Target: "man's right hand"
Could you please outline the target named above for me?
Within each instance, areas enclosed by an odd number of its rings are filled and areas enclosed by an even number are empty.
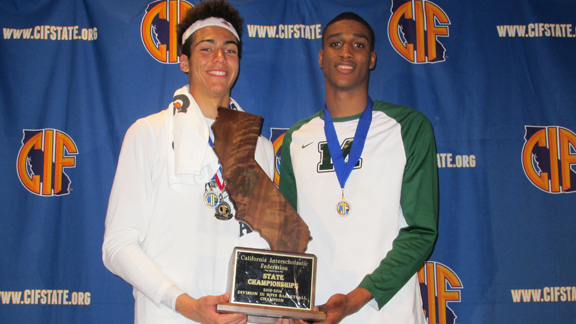
[[[217,312],[216,305],[220,303],[224,303],[229,301],[230,295],[231,294],[227,293],[219,296],[207,296],[197,299],[193,298],[187,294],[183,294],[178,297],[176,301],[176,310],[185,317],[199,323],[210,324],[247,324],[247,317],[242,314],[221,314]]]

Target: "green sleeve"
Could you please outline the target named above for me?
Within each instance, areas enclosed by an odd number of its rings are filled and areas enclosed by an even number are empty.
[[[284,196],[289,202],[296,211],[297,209],[297,192],[290,150],[290,146],[292,141],[292,135],[293,131],[291,128],[285,135],[283,140],[282,147],[281,157],[280,172],[279,189]]]
[[[366,289],[374,296],[380,308],[384,306],[406,283],[418,270],[431,254],[437,238],[438,208],[438,176],[435,140],[431,124],[425,116],[414,110],[403,107],[399,107],[384,111],[389,115],[397,120],[402,126],[402,138],[404,143],[407,162],[404,170],[401,194],[401,206],[403,214],[408,226],[401,229],[393,243],[393,247],[373,273],[366,276],[359,286]]]

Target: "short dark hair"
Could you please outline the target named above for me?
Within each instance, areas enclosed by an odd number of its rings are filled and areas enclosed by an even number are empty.
[[[230,4],[223,0],[206,0],[208,1],[203,1],[188,10],[185,17],[177,27],[177,38],[178,44],[182,44],[182,38],[185,31],[196,21],[214,17],[222,18],[231,23],[240,38],[242,35],[242,29],[243,19],[236,8],[232,7]],[[191,35],[181,47],[181,53],[189,57],[191,53],[192,36]],[[241,57],[242,45],[241,39],[238,39],[238,56]]]
[[[343,12],[334,18],[324,27],[324,31],[322,35],[322,48],[324,48],[324,42],[328,36],[325,32],[328,27],[335,23],[339,21],[346,20],[353,20],[358,22],[365,26],[369,31],[369,36],[370,50],[373,51],[375,46],[375,36],[374,32],[372,28],[362,17],[355,13],[351,12]]]

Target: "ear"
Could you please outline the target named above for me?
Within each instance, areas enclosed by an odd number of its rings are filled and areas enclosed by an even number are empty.
[[[180,59],[180,65],[181,69],[184,73],[188,73],[189,71],[188,58],[185,54],[181,54]]]
[[[370,70],[374,69],[376,64],[376,58],[377,60],[376,52],[374,51],[371,52],[370,63]]]
[[[323,55],[323,51],[322,48],[319,52],[319,62],[318,60],[320,68],[322,69],[322,61]]]

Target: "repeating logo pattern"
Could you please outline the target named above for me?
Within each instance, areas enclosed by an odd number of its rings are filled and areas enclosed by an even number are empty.
[[[438,262],[427,261],[418,272],[425,316],[428,320],[428,324],[455,324],[457,316],[453,310],[449,307],[449,303],[454,302],[461,302],[461,290],[463,287],[462,282],[454,271],[448,267]]]
[[[527,178],[537,187],[543,191],[554,194],[561,193],[569,193],[576,192],[576,134],[570,130],[566,128],[558,126],[525,126],[525,143],[522,152],[522,165]]]
[[[152,2],[147,7],[141,25],[141,36],[144,46],[149,53],[153,57],[158,61],[165,64],[174,64],[179,63],[179,59],[180,45],[177,41],[177,26],[185,16],[186,12],[194,6],[185,0],[161,0]]]
[[[445,62],[445,47],[438,41],[438,37],[445,37],[449,36],[449,29],[450,21],[446,13],[437,5],[430,1],[424,0],[392,0],[391,15],[388,26],[388,33],[389,39],[394,49],[403,57],[408,61],[415,64]]]
[[[63,132],[55,129],[43,129],[39,130],[23,130],[24,135],[22,141],[22,145],[17,158],[17,174],[23,186],[31,192],[40,196],[59,196],[69,194],[69,186],[71,182],[70,178],[65,174],[64,169],[76,166],[76,157],[68,154],[78,154],[78,150],[76,145],[70,136]]]

